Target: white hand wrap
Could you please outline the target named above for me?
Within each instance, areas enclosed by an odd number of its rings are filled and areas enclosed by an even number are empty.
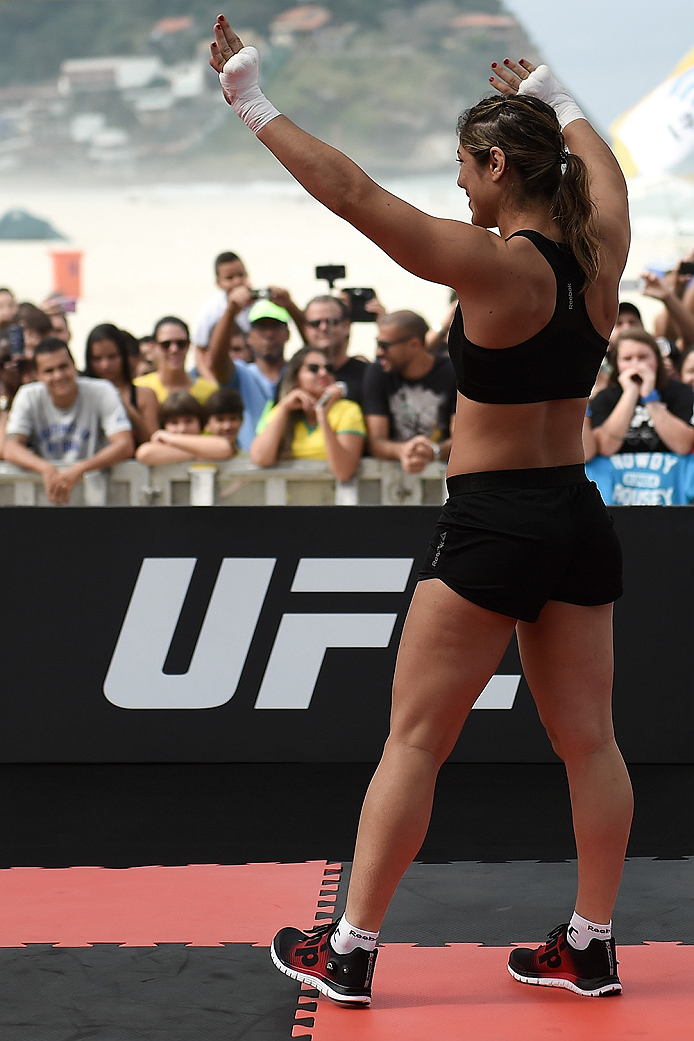
[[[562,130],[573,120],[587,118],[564,88],[552,75],[548,67],[544,64],[539,66],[526,79],[522,80],[518,90],[518,94],[525,94],[536,97],[552,107],[556,114]]]
[[[228,60],[219,76],[225,98],[232,106],[237,114],[256,135],[263,127],[281,113],[268,101],[258,86],[259,54],[255,47],[244,47]]]

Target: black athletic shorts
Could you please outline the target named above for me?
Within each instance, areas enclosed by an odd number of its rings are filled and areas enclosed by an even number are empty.
[[[558,467],[495,471],[455,475],[447,480],[449,496],[428,549],[419,579],[438,578],[464,598],[489,610],[529,622],[535,621],[549,599],[588,607],[611,603],[622,595],[622,563],[620,546],[611,519],[595,484],[589,481],[581,464]]]

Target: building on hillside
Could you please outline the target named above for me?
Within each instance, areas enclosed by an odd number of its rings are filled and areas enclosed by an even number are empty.
[[[195,26],[194,19],[190,16],[181,16],[177,17],[170,17],[164,18],[157,22],[152,29],[150,36],[151,42],[160,42],[170,38],[175,37],[183,33],[189,33],[194,30]]]
[[[72,59],[64,61],[61,65],[58,80],[58,91],[61,95],[66,96],[96,91],[123,90],[144,87],[164,70],[161,59],[156,56],[114,56],[110,57]]]
[[[296,40],[297,36],[302,37],[312,34],[328,25],[332,19],[332,14],[328,9],[316,4],[302,4],[294,7],[282,13],[272,20],[270,24],[270,35],[271,43],[276,46],[292,47]]]
[[[464,33],[476,33],[481,30],[492,36],[505,37],[507,33],[517,27],[516,21],[512,16],[490,14],[485,12],[470,12],[465,14],[458,15],[449,22],[449,28]]]

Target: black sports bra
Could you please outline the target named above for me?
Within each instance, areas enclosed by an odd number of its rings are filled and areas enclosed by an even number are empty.
[[[504,404],[525,403],[589,396],[609,343],[595,329],[588,315],[582,290],[585,276],[572,253],[565,245],[553,241],[533,230],[522,230],[509,237],[522,236],[530,240],[548,262],[555,275],[557,286],[555,310],[548,324],[528,340],[508,348],[492,349],[478,346],[466,338],[460,304],[456,309],[449,336],[449,351],[456,374],[458,390],[466,397],[479,402]]]

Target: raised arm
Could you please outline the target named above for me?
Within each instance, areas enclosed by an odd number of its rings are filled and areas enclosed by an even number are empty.
[[[232,333],[236,324],[236,319],[243,309],[251,304],[253,299],[250,289],[244,285],[239,285],[229,291],[227,305],[224,313],[212,330],[210,336],[208,350],[208,365],[218,383],[224,384],[233,379],[235,372],[235,366],[234,361],[229,352]]]
[[[489,81],[503,94],[519,93],[536,97],[554,109],[570,152],[584,160],[590,177],[590,194],[596,209],[596,217],[599,234],[608,252],[607,261],[613,260],[621,273],[625,262],[630,243],[628,202],[626,182],[620,166],[608,145],[593,128],[574,100],[544,65],[536,67],[523,58],[518,63],[506,58],[502,65],[493,65],[494,74]]]
[[[311,195],[371,239],[403,267],[422,278],[447,285],[464,283],[479,271],[480,251],[492,250],[486,241],[495,238],[489,232],[457,221],[438,219],[426,214],[383,189],[343,153],[311,136],[275,110],[257,87],[258,55],[254,48],[246,48],[226,20],[221,15],[214,28],[215,40],[211,48],[210,64],[219,74],[226,99],[262,142]]]
[[[597,224],[601,239],[619,266],[619,274],[623,270],[630,244],[630,230],[626,182],[620,166],[610,148],[585,118],[574,121],[564,129],[564,136],[570,151],[583,159],[588,169],[590,177],[590,194],[596,209]]]

